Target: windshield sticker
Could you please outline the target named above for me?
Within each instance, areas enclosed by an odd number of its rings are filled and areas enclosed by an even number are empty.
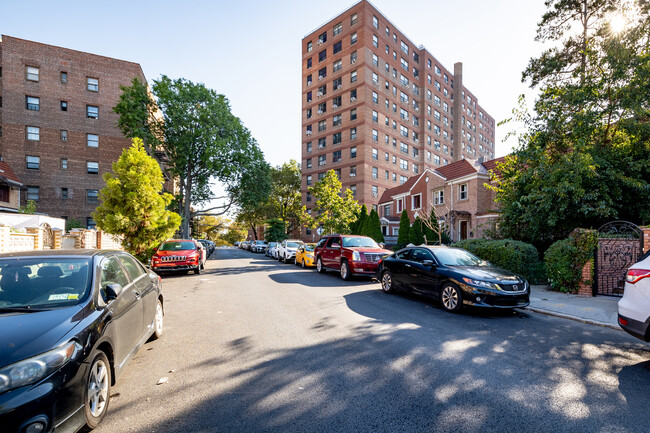
[[[48,300],[51,301],[71,300],[75,300],[78,299],[79,295],[77,294],[54,294],[49,296]]]

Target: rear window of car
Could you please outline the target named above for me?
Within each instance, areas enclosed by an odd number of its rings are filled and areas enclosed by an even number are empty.
[[[179,241],[175,242],[165,242],[160,246],[159,251],[172,251],[191,250],[195,250],[196,246],[193,242],[189,241]]]
[[[286,247],[291,248],[297,248],[300,244],[296,242],[287,242],[286,245]]]

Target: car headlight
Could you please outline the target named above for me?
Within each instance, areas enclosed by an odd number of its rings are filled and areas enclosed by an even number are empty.
[[[62,346],[42,354],[13,364],[0,369],[0,394],[8,390],[24,386],[38,381],[43,378],[48,376],[63,366],[69,361],[75,357],[81,347],[76,341],[70,341]]]
[[[470,285],[482,288],[495,289],[500,289],[500,287],[496,284],[491,282],[479,280],[463,277],[462,280],[466,283]]]
[[[353,251],[352,256],[352,260],[355,261],[361,261],[360,254],[358,251]]]

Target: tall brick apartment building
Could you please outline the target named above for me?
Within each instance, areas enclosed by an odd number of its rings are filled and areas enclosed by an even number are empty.
[[[344,187],[352,189],[360,203],[375,206],[386,189],[399,185],[427,168],[436,168],[464,158],[485,161],[494,158],[494,120],[478,103],[478,98],[462,84],[462,63],[455,63],[453,72],[447,69],[426,49],[413,43],[367,0],[363,0],[305,37],[302,42],[302,189],[303,203],[309,210],[314,204],[306,189],[332,168],[336,171]]]
[[[87,226],[95,226],[90,216],[98,204],[98,192],[104,185],[102,174],[112,169],[111,164],[119,158],[123,149],[130,145],[130,140],[124,137],[117,126],[118,116],[112,110],[121,95],[120,85],[129,85],[134,77],[146,80],[139,64],[20,39],[3,35],[0,46],[0,156],[12,169],[25,186],[21,196],[21,204],[35,199],[37,212],[56,217],[73,218]]]

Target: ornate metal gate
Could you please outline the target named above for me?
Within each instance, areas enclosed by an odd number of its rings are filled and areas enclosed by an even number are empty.
[[[637,225],[624,221],[613,221],[602,226],[598,231],[599,236],[595,262],[593,295],[622,296],[625,282],[625,276],[628,268],[637,261],[643,251],[643,238],[642,231]]]
[[[48,223],[42,223],[40,227],[43,229],[43,248],[46,249],[53,249],[55,240],[54,239],[54,235],[53,231],[51,227]]]

